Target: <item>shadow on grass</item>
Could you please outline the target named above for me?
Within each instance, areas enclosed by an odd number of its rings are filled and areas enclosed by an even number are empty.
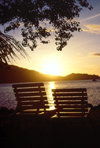
[[[35,121],[37,122],[31,121],[32,122],[27,121],[19,123],[17,121],[7,117],[1,119],[0,122],[0,148],[45,148],[51,148],[55,147],[60,148],[71,148],[78,147],[83,148],[90,147],[100,147],[100,124],[99,120],[96,120],[95,113],[97,114],[97,110],[99,115],[100,111],[100,109],[96,108],[94,113],[94,109],[93,109],[90,117],[94,114],[94,115],[95,119],[93,123],[92,120],[87,121],[89,122],[81,123],[76,123],[54,122],[50,119],[46,120],[41,120]]]

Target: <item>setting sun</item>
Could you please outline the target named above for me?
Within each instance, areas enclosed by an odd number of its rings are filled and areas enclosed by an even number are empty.
[[[43,73],[48,74],[55,75],[59,75],[60,72],[58,63],[51,61],[53,62],[48,62],[44,64],[43,69]]]

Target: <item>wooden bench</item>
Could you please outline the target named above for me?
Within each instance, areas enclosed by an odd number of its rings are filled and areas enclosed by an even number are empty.
[[[86,117],[88,114],[88,107],[87,96],[87,92],[86,88],[72,88],[74,89],[68,88],[70,89],[52,89],[54,101],[54,105],[57,110],[56,111],[57,116],[55,117],[60,119],[63,118],[78,118],[76,117],[80,118],[78,117],[82,118]]]
[[[18,103],[16,109],[15,114],[17,115],[19,114],[24,115],[29,114],[27,115],[31,114],[36,116],[36,117],[40,115],[44,115],[50,117],[48,116],[52,116],[52,112],[48,111],[49,107],[47,99],[45,90],[44,85],[43,83],[28,83],[24,84],[16,84],[12,85],[15,95],[17,102]]]

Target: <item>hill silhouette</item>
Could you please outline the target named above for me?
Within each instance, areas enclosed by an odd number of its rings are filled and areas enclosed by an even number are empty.
[[[60,76],[56,76],[45,74],[40,73],[34,70],[30,70],[23,68],[12,65],[11,64],[9,69],[7,69],[1,68],[0,71],[0,83],[13,83],[28,82],[38,82],[53,81],[60,81],[75,80],[81,80],[96,79],[100,79],[100,77],[97,75],[80,74],[77,74],[73,73],[64,77]]]

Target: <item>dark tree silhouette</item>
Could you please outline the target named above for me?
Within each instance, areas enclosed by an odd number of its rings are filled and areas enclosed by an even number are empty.
[[[40,40],[41,43],[46,44],[49,42],[48,37],[52,36],[52,31],[55,38],[55,43],[57,46],[57,50],[60,51],[67,45],[67,41],[74,35],[72,33],[75,31],[81,31],[80,24],[80,23],[74,20],[77,16],[78,17],[83,7],[87,8],[91,10],[92,6],[86,1],[88,0],[0,0],[0,22],[1,26],[6,24],[6,28],[4,30],[5,34],[6,33],[11,30],[15,30],[15,29],[20,27],[21,29],[21,34],[23,37],[22,45],[26,47],[27,46],[31,48],[31,50],[35,50],[33,49],[37,47],[37,40]]]
[[[16,53],[15,51],[19,52],[21,55],[21,56],[26,57],[27,56],[28,58],[28,56],[25,50],[18,41],[15,40],[12,36],[6,35],[1,32],[0,33],[0,67],[4,67],[2,66],[7,67],[5,66],[9,67],[7,66],[8,64],[8,60],[10,63],[10,59],[13,59],[14,61],[14,57],[15,57],[19,58]]]

